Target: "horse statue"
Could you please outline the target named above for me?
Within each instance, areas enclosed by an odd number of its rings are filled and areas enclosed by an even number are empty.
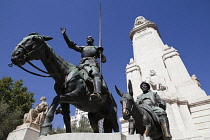
[[[104,122],[103,125],[105,133],[112,133],[112,129],[115,132],[119,132],[119,128],[117,120],[117,106],[115,101],[112,95],[109,91],[104,81],[102,87],[102,97],[104,102],[99,103],[89,100],[89,96],[93,91],[93,83],[92,86],[90,80],[86,80],[84,71],[80,72],[77,67],[61,58],[60,56],[56,55],[52,48],[44,41],[47,41],[53,39],[52,37],[42,36],[37,33],[32,33],[27,36],[17,45],[12,53],[11,58],[12,63],[24,69],[22,66],[28,61],[29,65],[31,60],[41,60],[46,69],[48,74],[55,80],[54,88],[58,96],[55,96],[43,123],[40,131],[40,135],[46,135],[51,133],[52,129],[52,123],[54,116],[55,111],[59,104],[61,105],[63,118],[66,128],[66,132],[71,133],[71,129],[70,118],[69,114],[70,110],[69,104],[73,105],[77,108],[82,110],[88,112],[88,117],[92,128],[95,133],[99,133],[98,122],[99,120],[104,118]]]
[[[122,115],[124,120],[128,120],[132,117],[134,119],[135,123],[135,128],[132,129],[136,130],[137,135],[138,134],[149,136],[151,139],[156,140],[164,140],[160,124],[159,123],[158,118],[155,113],[151,110],[147,109],[143,106],[139,105],[134,101],[133,94],[132,85],[130,79],[128,85],[129,93],[127,94],[125,94],[116,87],[118,86],[115,86],[116,91],[118,94],[118,95],[122,97],[120,101],[120,102],[122,105]]]

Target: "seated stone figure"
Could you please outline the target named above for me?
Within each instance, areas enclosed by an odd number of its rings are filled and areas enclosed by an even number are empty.
[[[142,94],[138,96],[136,101],[137,103],[138,104],[145,107],[146,108],[148,108],[148,110],[151,110],[158,116],[159,122],[161,126],[163,134],[163,137],[168,140],[171,140],[171,136],[172,137],[170,133],[169,124],[168,118],[165,109],[166,111],[166,104],[164,100],[155,92],[151,92],[150,89],[150,85],[148,83],[144,82],[141,83],[143,84],[139,85],[143,92]]]
[[[166,90],[167,88],[165,81],[165,80],[162,76],[158,76],[154,70],[150,70],[150,76],[146,78],[146,82],[150,84],[153,90],[162,91]]]
[[[46,101],[46,97],[41,97],[40,99],[41,103],[36,105],[36,108],[34,109],[30,109],[28,114],[27,112],[24,116],[23,122],[26,123],[34,123],[38,125],[41,125],[43,122],[46,114],[48,110],[48,105]]]

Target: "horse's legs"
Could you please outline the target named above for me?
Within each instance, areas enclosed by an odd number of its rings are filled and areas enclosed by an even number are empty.
[[[93,113],[89,112],[88,115],[88,119],[89,117],[90,124],[94,132],[95,133],[99,133],[98,121],[100,120],[99,115],[98,117],[96,113]]]
[[[114,116],[113,120],[111,120],[112,122],[112,127],[114,131],[115,132],[119,132],[119,126],[117,121],[117,117],[115,113],[115,118]]]
[[[103,126],[104,128],[104,133],[111,133],[113,128],[114,132],[119,132],[119,125],[118,125],[116,112],[111,112],[111,114],[107,116],[104,120]]]
[[[69,116],[70,111],[69,104],[67,103],[61,103],[62,111],[63,118],[66,129],[66,133],[71,133],[71,128],[70,115]]]
[[[117,113],[117,107],[114,105],[113,105],[110,110],[110,114],[107,118],[109,119],[109,122],[111,126],[114,131],[115,132],[119,132],[118,118]]]
[[[152,140],[166,140],[162,137],[159,138],[155,139]]]
[[[140,133],[139,129],[138,131],[135,125],[134,129],[136,133],[136,134],[140,134]]]
[[[104,129],[104,133],[111,133],[112,131],[112,125],[110,121],[106,118],[105,117],[103,124]]]
[[[104,119],[104,132],[107,133],[111,133],[112,132],[112,128],[114,132],[119,132],[119,126],[117,121],[117,117],[111,117],[108,119]],[[105,128],[108,124],[108,127],[111,127],[111,131],[110,132],[109,128],[107,128],[109,132],[105,132]]]
[[[59,104],[60,98],[61,97],[58,96],[54,97],[53,101],[45,117],[44,123],[42,124],[40,132],[40,135],[45,135],[50,134],[52,130],[52,126],[51,122],[52,122],[54,117],[54,113],[56,109]]]

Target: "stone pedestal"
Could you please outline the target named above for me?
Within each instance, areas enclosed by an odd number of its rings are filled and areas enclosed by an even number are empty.
[[[121,133],[63,133],[61,134],[57,134],[45,136],[38,137],[40,138],[37,140],[152,140],[148,137],[145,137],[138,134],[132,135],[125,135]]]
[[[91,140],[89,139],[94,140],[121,140],[122,138],[122,137],[121,133],[63,133],[61,134],[56,134],[52,135],[44,136],[39,137],[39,140]],[[126,140],[125,138],[124,140]]]
[[[40,128],[39,125],[38,125],[31,123],[25,123],[19,126],[17,126],[17,128],[10,133],[9,134],[7,140],[37,140],[39,137]]]
[[[129,135],[125,135],[121,133],[96,133],[98,134],[90,133],[65,133],[61,134],[57,134],[45,136],[41,136],[38,140],[91,140],[89,139],[94,140],[152,140],[148,137],[139,135],[140,134]],[[192,138],[177,139],[173,138],[172,140],[210,140],[210,137],[206,138],[200,137],[190,137]]]

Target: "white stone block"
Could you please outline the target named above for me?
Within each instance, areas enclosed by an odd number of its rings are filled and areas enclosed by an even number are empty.
[[[192,112],[192,117],[195,118],[203,116],[205,116],[209,115],[210,117],[210,108],[208,109],[204,109],[196,112]]]
[[[203,122],[195,124],[199,129],[203,129],[208,128],[210,129],[210,122]]]
[[[15,130],[10,133],[9,134],[7,138],[7,140],[37,140],[39,136],[39,126],[35,124],[31,123],[25,123],[25,124],[18,126]]]
[[[150,138],[145,136],[141,136],[140,134],[129,135],[125,135],[120,133],[64,133],[60,134],[57,134],[45,136],[42,136],[35,140],[91,140],[89,139],[94,140],[151,140]],[[206,137],[198,136],[197,137],[193,137],[179,138],[172,138],[172,140],[209,140],[210,137]],[[26,140],[30,140],[32,139],[28,139]]]
[[[38,137],[40,138],[37,140],[91,140],[89,139],[94,140],[151,140],[150,138],[145,136],[141,136],[140,134],[129,135],[125,135],[120,133],[64,133],[60,134],[57,134],[45,136]]]
[[[210,130],[210,129],[201,129],[203,130],[199,130],[200,134],[205,137],[210,137],[210,132],[209,134]]]
[[[204,115],[206,116],[202,116],[194,118],[193,119],[195,123],[206,122],[210,121],[210,115]]]
[[[142,136],[142,139],[141,136],[139,134],[135,134],[133,135],[129,135],[125,136],[126,140],[144,140]]]
[[[39,137],[39,140],[91,140],[89,139],[94,140],[121,140],[122,138],[121,133],[64,133],[60,134],[56,134],[52,135],[44,136]],[[126,140],[125,138],[124,140]]]
[[[199,106],[189,108],[191,109],[191,113],[194,113],[207,110],[210,110],[210,103],[208,104],[202,104],[204,105],[200,104]]]

